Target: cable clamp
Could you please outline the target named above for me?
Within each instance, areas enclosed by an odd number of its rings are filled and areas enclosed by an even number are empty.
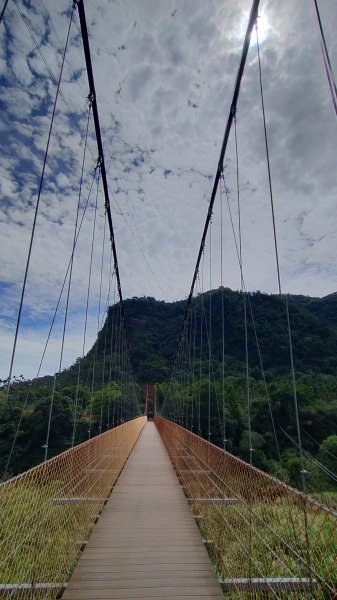
[[[102,161],[102,156],[98,156],[96,163],[96,165],[95,170],[99,170],[101,173]]]

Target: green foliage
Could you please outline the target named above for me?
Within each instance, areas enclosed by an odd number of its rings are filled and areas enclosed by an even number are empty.
[[[225,418],[227,449],[247,460],[249,456],[247,425],[243,297],[241,293],[222,288],[197,296],[194,306],[197,326],[194,353],[196,358],[193,381],[178,391],[185,407],[181,423],[207,438],[209,434],[212,442],[223,446],[221,423]],[[298,452],[287,436],[297,439],[294,415],[292,382],[290,377],[286,314],[283,300],[279,296],[256,293],[249,294],[248,311],[249,376],[253,454],[253,464],[296,486],[300,484],[300,468]],[[289,296],[289,303],[301,427],[305,430],[304,447],[330,471],[337,472],[337,295],[321,299],[302,296]],[[116,306],[108,308],[106,321],[94,345],[85,357],[58,375],[52,421],[49,457],[68,448],[71,440],[75,408],[77,403],[76,443],[87,439],[89,419],[91,414],[91,436],[119,421],[119,383],[123,375],[121,365],[115,359],[117,345]],[[124,303],[134,374],[137,384],[141,407],[145,404],[145,383],[157,383],[157,406],[163,406],[167,393],[171,393],[168,386],[186,305],[185,301],[167,303],[145,297],[128,299]],[[0,473],[4,469],[21,412],[22,416],[10,470],[16,473],[42,461],[53,377],[43,377],[31,384],[18,378],[12,387],[8,403],[5,393],[0,390]],[[308,489],[323,493],[335,490],[335,485],[316,463],[309,462],[307,482]],[[249,307],[251,303],[265,372],[269,402],[262,376]],[[210,295],[212,302],[212,381],[209,383],[208,334]],[[270,416],[272,410],[278,434],[280,462]],[[208,398],[211,404],[210,433],[208,429]],[[224,306],[225,321],[222,329],[222,301]],[[77,393],[77,383],[79,368],[81,385]],[[225,360],[223,365],[223,334]],[[200,419],[196,412],[200,404]]]

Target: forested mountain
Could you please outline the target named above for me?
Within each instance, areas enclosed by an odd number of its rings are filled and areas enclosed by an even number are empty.
[[[167,381],[174,360],[186,305],[184,301],[168,303],[147,297],[124,300],[124,305],[128,329],[134,375],[137,382],[142,383]],[[324,298],[313,298],[302,296],[289,296],[289,305],[296,372],[302,373],[315,373],[337,375],[337,295],[331,295]],[[269,295],[258,292],[250,294],[247,308],[250,373],[252,377],[260,378],[260,366],[250,310],[251,305],[265,371],[268,378],[289,373],[289,350],[286,315],[284,300],[277,295]],[[211,304],[212,358],[218,376],[222,362],[222,296],[224,307],[225,375],[244,373],[245,361],[243,298],[241,293],[226,288],[211,291]],[[200,348],[203,343],[202,360],[208,362],[208,334],[210,293],[206,292],[196,299],[197,321],[203,311],[203,328],[197,328],[195,340],[196,356],[200,356]],[[96,371],[97,382],[102,381],[102,369],[104,350],[111,347],[111,324],[113,308],[110,306],[105,324],[98,336],[98,357]],[[76,365],[62,373],[64,382],[73,383]],[[92,357],[96,350],[95,344],[83,361],[84,370],[90,368]]]
[[[221,418],[223,394],[226,400],[225,412],[227,448],[248,460],[247,414],[246,407],[244,298],[241,293],[222,288],[199,295],[194,301],[187,330],[190,364],[184,367],[193,372],[193,377],[182,378],[180,393],[184,395],[185,411],[183,424],[196,430],[196,397],[199,401],[201,434],[207,436],[207,401],[211,398],[211,430],[213,442],[222,445]],[[247,295],[247,316],[249,367],[254,464],[275,474],[297,486],[299,476],[298,451],[290,438],[296,439],[285,300],[277,296],[258,292]],[[322,298],[290,295],[289,307],[303,445],[326,469],[337,472],[337,294]],[[118,334],[115,317],[118,306],[108,308],[106,320],[95,344],[88,354],[58,376],[56,400],[53,415],[50,445],[50,456],[69,447],[79,366],[81,375],[80,390],[82,416],[77,427],[77,442],[86,439],[88,426],[84,416],[89,402],[93,402],[93,435],[98,432],[99,404],[104,412],[103,429],[108,425],[113,403],[118,396],[123,366],[111,354],[116,351],[115,339]],[[157,383],[159,405],[166,394],[186,306],[186,301],[168,303],[145,297],[125,300],[124,304],[134,375],[142,401],[146,383]],[[24,469],[41,460],[52,377],[44,377],[36,382],[23,413],[22,407],[29,383],[17,383],[12,386],[9,403],[0,389],[0,452],[3,469],[21,412],[22,419],[11,463],[11,474]],[[317,465],[310,460],[309,490],[334,490],[334,482],[327,474],[323,476]],[[209,339],[211,340],[212,374],[209,382]],[[275,441],[270,416],[270,409],[274,417],[278,440]],[[258,342],[265,374],[266,386],[263,380],[256,338]],[[111,382],[103,370],[110,363]],[[279,444],[281,462],[276,450]]]

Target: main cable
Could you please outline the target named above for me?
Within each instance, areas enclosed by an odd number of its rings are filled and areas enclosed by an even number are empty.
[[[126,325],[122,291],[120,277],[117,254],[111,210],[108,186],[101,133],[93,71],[89,41],[84,4],[83,0],[79,0],[75,3],[78,9],[82,39],[89,86],[90,96],[92,99],[92,107],[99,158],[105,201],[105,208],[108,221],[110,235],[110,239],[114,260],[114,268],[116,277],[118,294],[119,296],[123,326],[127,351],[131,366],[131,356]]]
[[[318,6],[317,0],[314,0],[314,2],[318,23],[321,39],[321,47],[324,65],[328,81],[334,107],[336,115],[337,117],[337,88],[327,46],[323,28]]]

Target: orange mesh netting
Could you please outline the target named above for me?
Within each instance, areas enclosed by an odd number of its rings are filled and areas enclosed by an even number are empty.
[[[0,597],[23,598],[56,598],[62,587],[69,577],[77,560],[81,548],[88,537],[98,516],[146,421],[146,417],[139,417],[91,439],[0,485]]]
[[[225,591],[230,598],[337,598],[337,513],[287,485],[226,452],[178,425],[160,417],[155,417],[155,422],[190,503]]]

